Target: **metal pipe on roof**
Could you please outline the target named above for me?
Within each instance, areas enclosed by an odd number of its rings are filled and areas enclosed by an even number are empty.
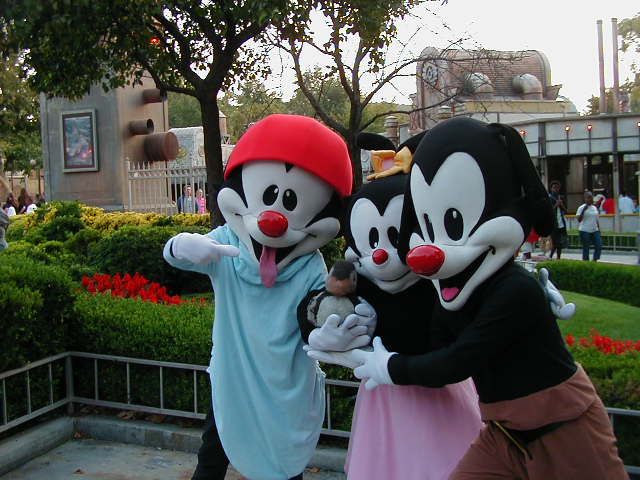
[[[619,73],[618,50],[618,34],[617,21],[616,17],[611,19],[612,25],[612,37],[613,45],[612,43],[613,65],[613,113],[619,113],[620,110],[619,105],[620,92],[619,83]]]
[[[603,35],[602,20],[597,20],[597,28],[598,48],[599,70],[600,97],[599,102],[599,113],[603,114],[607,112],[606,103],[605,81],[604,72],[604,64],[603,41]]]

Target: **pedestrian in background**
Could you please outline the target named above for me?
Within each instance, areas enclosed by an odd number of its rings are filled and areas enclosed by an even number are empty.
[[[184,187],[183,194],[177,200],[177,205],[178,213],[198,213],[199,211],[197,202],[193,195],[191,185],[187,185]]]
[[[10,192],[7,198],[5,203],[2,207],[3,211],[10,217],[16,215],[18,210],[18,205],[12,192]]]
[[[198,213],[203,214],[207,213],[206,206],[206,199],[204,195],[203,189],[199,188],[196,193],[196,202],[198,206]]]
[[[560,194],[561,183],[555,179],[550,185],[550,191],[549,195],[552,205],[554,216],[554,227],[551,233],[551,240],[552,242],[550,254],[550,258],[553,258],[554,251],[557,255],[559,260],[561,257],[562,250],[568,246],[568,239],[567,235],[565,214],[567,210],[562,197]]]
[[[598,210],[595,206],[592,192],[587,191],[583,194],[585,203],[579,206],[576,212],[579,224],[578,228],[582,247],[582,259],[588,262],[590,246],[593,242],[594,248],[593,257],[593,261],[599,260],[601,253],[601,237],[599,223],[599,215]]]

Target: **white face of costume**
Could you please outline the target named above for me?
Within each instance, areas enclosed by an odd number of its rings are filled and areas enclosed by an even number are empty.
[[[255,161],[242,166],[242,185],[246,201],[246,205],[238,192],[231,188],[223,188],[218,195],[219,207],[231,229],[245,245],[256,262],[263,266],[280,270],[296,258],[313,251],[324,245],[336,236],[340,228],[339,219],[332,217],[314,219],[328,204],[334,194],[331,186],[303,169],[275,161]]]
[[[458,310],[464,305],[475,288],[505,264],[512,257],[524,240],[524,233],[520,224],[511,216],[501,216],[481,219],[486,201],[485,183],[482,171],[473,157],[464,152],[455,152],[447,157],[437,172],[431,184],[427,183],[419,167],[414,165],[411,172],[410,187],[414,210],[419,223],[421,235],[413,233],[408,244],[411,249],[424,245],[433,245],[443,253],[442,263],[436,271],[423,276],[432,280],[440,299],[441,305],[448,310]],[[407,262],[412,264],[409,251]]]
[[[370,280],[382,290],[393,294],[404,290],[418,281],[419,277],[412,272],[407,265],[402,263],[397,253],[398,237],[403,201],[403,195],[397,195],[390,200],[382,216],[375,205],[367,197],[359,198],[352,207],[349,220],[351,233],[356,247],[360,254],[356,253],[352,248],[348,248],[345,254],[345,259],[354,263],[359,273]]]

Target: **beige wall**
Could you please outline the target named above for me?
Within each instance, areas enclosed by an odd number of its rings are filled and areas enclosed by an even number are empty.
[[[125,166],[125,157],[141,158],[143,136],[132,137],[128,131],[128,123],[132,120],[153,119],[156,133],[162,131],[168,124],[167,102],[144,104],[141,92],[146,88],[153,88],[153,82],[148,78],[143,80],[143,85],[128,87],[106,92],[99,86],[92,87],[87,95],[80,100],[72,102],[58,97],[50,98],[41,95],[41,124],[43,144],[43,164],[46,172],[45,179],[45,191],[49,200],[78,200],[90,205],[98,206],[111,210],[119,210],[124,208],[128,194]],[[95,112],[98,170],[85,172],[63,172],[61,116],[62,112],[93,108]]]

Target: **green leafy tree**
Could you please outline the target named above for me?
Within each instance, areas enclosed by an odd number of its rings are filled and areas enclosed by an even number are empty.
[[[0,156],[4,156],[6,163],[3,169],[30,171],[34,166],[41,165],[41,148],[38,95],[30,88],[26,80],[26,73],[23,67],[22,58],[20,54],[7,54],[0,57]],[[35,165],[30,162],[35,160]]]
[[[399,41],[398,27],[414,6],[425,2],[418,0],[388,0],[372,2],[368,0],[317,0],[314,5],[324,19],[329,32],[324,37],[318,32],[312,32],[309,23],[298,23],[288,20],[278,26],[278,36],[272,38],[272,43],[286,51],[292,59],[299,90],[310,104],[316,117],[340,134],[348,144],[351,157],[355,189],[361,184],[362,174],[359,149],[356,144],[357,134],[391,113],[408,113],[405,108],[394,108],[386,111],[370,108],[369,113],[365,113],[383,87],[393,84],[394,80],[402,76],[415,76],[414,72],[408,73],[406,68],[426,59],[410,53],[410,45],[405,44],[400,55],[389,55],[389,48],[393,42]],[[305,72],[302,61],[302,53],[307,49],[324,58],[329,66],[321,71]],[[338,81],[346,101],[346,108],[338,108],[329,99],[326,91],[332,91],[334,77]],[[433,107],[425,105],[422,109]]]
[[[258,80],[249,80],[241,84],[237,87],[235,92],[231,92],[225,95],[221,101],[223,111],[227,117],[227,128],[232,140],[235,141],[244,133],[250,124],[254,123],[268,115],[274,113],[285,113],[285,108],[281,97]]]
[[[199,102],[195,97],[175,92],[168,92],[168,108],[169,126],[172,128],[178,128],[198,126],[202,126],[202,119]]]
[[[29,79],[36,90],[73,99],[82,97],[93,84],[101,84],[104,89],[113,89],[139,80],[147,71],[162,91],[181,93],[196,98],[200,106],[205,145],[208,191],[212,193],[223,178],[222,157],[218,116],[218,94],[238,79],[251,78],[265,74],[269,67],[265,60],[266,50],[256,43],[247,48],[247,43],[259,38],[270,25],[287,15],[299,23],[304,23],[310,6],[300,0],[252,0],[195,2],[191,0],[112,0],[108,1],[82,0],[67,1],[5,0],[0,13],[0,26],[6,34],[8,47],[26,49],[25,62],[35,73]],[[212,221],[215,225],[223,220],[218,209],[214,209]]]
[[[630,111],[635,112],[640,112],[640,66],[637,60],[640,54],[640,13],[634,17],[622,20],[618,25],[618,29],[622,39],[621,50],[623,53],[632,52],[637,56],[631,66],[634,78],[625,83],[623,87],[629,95]]]

